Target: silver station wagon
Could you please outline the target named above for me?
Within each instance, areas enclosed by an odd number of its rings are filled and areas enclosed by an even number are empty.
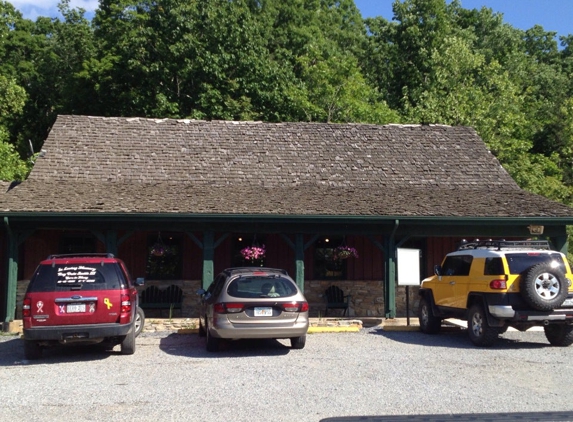
[[[309,323],[308,312],[309,308],[308,303],[296,284],[285,270],[262,267],[228,268],[218,275],[206,291],[202,288],[197,292],[201,297],[201,307],[199,321],[199,335],[207,337],[206,350],[212,352],[218,351],[222,339],[290,339],[292,349],[304,349]]]

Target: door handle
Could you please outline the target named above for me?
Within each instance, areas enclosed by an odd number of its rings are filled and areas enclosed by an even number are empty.
[[[455,285],[456,284],[455,281],[450,281],[449,284],[451,285]]]

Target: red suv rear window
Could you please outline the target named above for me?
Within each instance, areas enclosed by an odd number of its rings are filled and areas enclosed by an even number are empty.
[[[31,280],[28,288],[28,292],[48,292],[90,290],[114,290],[127,288],[127,281],[117,263],[101,263],[93,264],[65,263],[67,264],[44,265],[40,265],[36,270]]]

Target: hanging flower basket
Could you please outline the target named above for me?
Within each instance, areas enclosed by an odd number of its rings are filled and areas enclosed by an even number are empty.
[[[171,252],[170,248],[164,243],[161,237],[161,235],[159,232],[157,240],[153,245],[150,250],[150,254],[156,257],[162,257],[170,254]]]
[[[151,250],[151,254],[157,257],[161,257],[167,254],[168,253],[168,249],[163,243],[157,242],[152,246]]]
[[[333,255],[333,259],[336,260],[342,260],[347,259],[351,257],[358,258],[358,253],[356,249],[348,246],[338,246],[334,251]]]
[[[250,246],[243,248],[240,252],[243,258],[247,261],[253,262],[265,258],[266,252],[265,245],[260,246]]]

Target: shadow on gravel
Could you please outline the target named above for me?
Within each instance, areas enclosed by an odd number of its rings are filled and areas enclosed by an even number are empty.
[[[206,352],[206,339],[196,335],[184,335],[173,333],[161,339],[159,347],[164,352],[172,355],[202,358],[239,357],[262,356],[278,356],[285,355],[291,352],[290,347],[282,343],[278,340],[268,339],[256,339],[229,341],[222,341],[218,352]]]
[[[416,331],[385,331],[382,329],[375,329],[368,332],[372,335],[377,335],[382,336],[390,340],[408,344],[432,347],[438,347],[464,349],[474,349],[479,347],[473,345],[468,337],[467,330],[463,329],[431,335]],[[539,337],[530,332],[533,341],[526,340],[524,333],[516,334],[522,338],[515,338],[515,334],[504,333],[489,349],[506,349],[510,350],[523,349],[531,349],[554,348],[550,344],[543,341],[544,337]],[[541,342],[535,340],[539,338]]]
[[[118,351],[113,351],[109,348],[105,348],[97,345],[83,345],[57,346],[45,348],[41,359],[35,360],[26,360],[24,356],[24,350],[23,341],[17,336],[7,340],[3,339],[0,343],[0,367],[20,365],[51,364],[61,364],[63,363],[102,360],[119,353]]]
[[[470,414],[417,415],[400,415],[378,416],[362,416],[336,417],[321,419],[320,422],[402,422],[408,421],[417,422],[465,421],[477,421],[499,422],[522,421],[573,421],[573,412],[567,411],[557,412],[534,412],[512,413],[492,413]]]

